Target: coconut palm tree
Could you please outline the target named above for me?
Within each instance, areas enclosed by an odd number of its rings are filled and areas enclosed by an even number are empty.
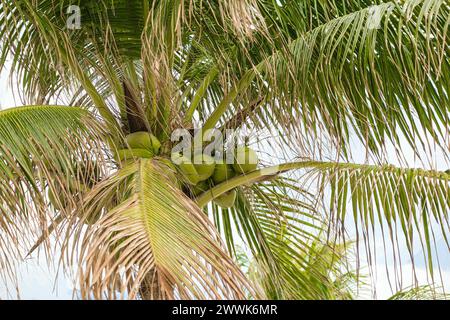
[[[349,297],[336,282],[342,269],[333,267],[350,240],[355,241],[356,261],[375,266],[376,246],[380,241],[397,262],[401,243],[414,262],[416,253],[421,252],[432,281],[438,281],[439,262],[434,243],[441,238],[448,250],[450,174],[425,165],[439,149],[448,158],[450,59],[449,43],[450,5],[447,0],[325,0],[83,0],[0,0],[1,67],[9,64],[26,106],[0,112],[0,271],[5,278],[15,278],[15,264],[37,247],[69,273],[75,267],[80,291],[84,298],[202,299],[257,298],[320,299]],[[185,128],[201,150],[211,129],[221,133],[240,129],[247,136],[239,150],[261,160],[257,168],[232,158],[233,166],[221,167],[226,172],[217,179],[209,178],[220,166],[201,157],[200,163],[175,163],[173,133]],[[243,246],[252,260],[250,273],[239,267],[239,246]],[[423,169],[406,167],[406,147],[424,164]],[[400,165],[394,167],[387,160],[388,149],[397,153]],[[353,160],[361,151],[366,154],[358,164]],[[365,147],[355,150],[355,143]]]

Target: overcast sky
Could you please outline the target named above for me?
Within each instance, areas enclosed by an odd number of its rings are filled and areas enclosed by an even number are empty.
[[[4,72],[0,72],[0,106],[2,109],[15,106],[16,105],[14,99],[12,91],[9,85],[7,80],[8,74],[6,71],[2,71]]]

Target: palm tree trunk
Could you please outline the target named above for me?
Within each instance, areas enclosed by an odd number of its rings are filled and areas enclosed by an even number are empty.
[[[140,131],[149,131],[145,121],[145,115],[144,111],[140,107],[137,98],[127,82],[124,81],[123,83],[124,94],[125,96],[126,112],[128,129],[129,133],[132,133]]]

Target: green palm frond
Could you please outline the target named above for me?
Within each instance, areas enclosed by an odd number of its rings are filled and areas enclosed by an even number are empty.
[[[182,298],[187,299],[228,298],[243,299],[247,293],[254,294],[247,281],[239,269],[225,253],[212,225],[208,219],[194,203],[173,186],[156,161],[143,159],[125,167],[93,189],[85,201],[85,218],[97,201],[126,184],[121,194],[129,196],[116,207],[107,212],[84,234],[82,230],[75,231],[79,236],[74,247],[81,246],[80,255],[80,275],[81,291],[84,297],[113,298],[117,296],[133,298],[139,295],[145,299],[167,299]],[[70,247],[68,247],[69,257],[72,257]]]
[[[3,207],[15,213],[28,211],[26,203],[22,206],[16,201],[21,197],[30,197],[37,204],[42,204],[42,191],[49,182],[60,179],[59,184],[70,184],[67,179],[71,175],[76,176],[84,173],[78,171],[75,163],[80,162],[98,160],[100,165],[102,159],[89,158],[101,154],[104,141],[104,130],[99,122],[87,111],[79,108],[58,106],[31,106],[0,111],[0,173],[2,181],[1,192]],[[85,177],[79,175],[80,179]],[[88,154],[92,151],[93,155]]]
[[[250,243],[251,253],[255,261],[252,272],[259,275],[251,279],[254,283],[258,284],[270,299],[308,299],[308,297],[318,297],[322,295],[313,284],[314,279],[323,283],[324,278],[318,269],[307,274],[303,271],[308,268],[307,256],[312,250],[311,241],[319,241],[316,236],[321,227],[313,225],[317,217],[307,217],[308,213],[292,212],[288,209],[284,212],[280,212],[275,199],[269,199],[272,192],[263,193],[264,187],[260,189],[253,187],[255,194],[249,197],[239,197],[237,210],[245,217],[252,228],[246,233],[254,232],[257,237],[254,241],[247,235],[247,239]],[[277,197],[282,197],[280,192]],[[283,199],[289,199],[285,195]]]
[[[297,187],[293,180],[282,177],[265,182],[255,184],[250,187],[240,187],[235,207],[228,209],[220,209],[212,204],[212,212],[216,226],[226,240],[229,250],[247,272],[251,281],[261,289],[269,299],[351,299],[357,276],[352,272],[345,272],[345,246],[328,246],[320,234],[324,232],[322,218],[315,208],[313,195]]]
[[[235,207],[228,209],[219,209],[216,205],[212,205],[213,220],[226,241],[229,250],[235,258],[239,255],[235,246],[242,241],[257,263],[259,272],[264,274],[264,278],[270,286],[262,288],[268,298],[291,298],[296,294],[292,292],[302,292],[304,297],[317,295],[310,283],[310,279],[298,270],[305,270],[305,257],[311,249],[311,241],[318,241],[317,234],[321,229],[321,220],[310,201],[310,195],[304,190],[299,189],[288,179],[280,178],[275,180],[239,189]],[[313,277],[314,271],[309,275]]]
[[[319,242],[315,242],[311,243],[309,251],[303,255],[304,261],[300,267],[294,258],[285,254],[290,246],[288,242],[281,246],[277,254],[281,255],[283,259],[283,267],[280,272],[279,277],[282,282],[282,295],[274,291],[274,285],[264,266],[258,258],[251,258],[242,253],[240,262],[246,264],[246,269],[250,279],[264,289],[266,295],[272,299],[281,299],[308,300],[314,299],[325,300],[353,300],[356,294],[358,283],[361,285],[356,272],[347,270],[348,269],[346,253],[346,247],[337,245],[330,247]]]
[[[338,17],[312,30],[290,45],[294,59],[292,63],[287,62],[284,69],[275,58],[276,72],[284,76],[289,73],[293,75],[292,83],[285,87],[300,90],[298,96],[302,106],[308,108],[307,115],[312,115],[310,121],[314,123],[316,118],[325,119],[326,130],[342,142],[348,139],[345,133],[352,127],[372,151],[376,151],[388,138],[398,145],[398,127],[412,146],[416,145],[415,139],[421,140],[422,132],[418,123],[437,140],[442,139],[444,134],[443,130],[449,121],[448,98],[444,89],[449,86],[449,63],[447,38],[450,12],[444,1],[403,1],[401,2],[388,2],[373,6]],[[306,79],[297,86],[295,80],[299,79]],[[328,95],[321,94],[326,91]]]
[[[306,29],[274,54],[253,62],[253,68],[241,73],[241,77],[220,102],[206,123],[205,128],[212,128],[225,113],[232,103],[244,109],[252,107],[244,92],[255,92],[253,96],[264,98],[265,103],[258,109],[250,120],[260,127],[286,128],[286,135],[297,131],[313,133],[305,135],[305,139],[313,139],[312,135],[326,132],[334,139],[338,149],[347,148],[350,133],[354,131],[376,155],[388,140],[399,146],[399,134],[404,135],[413,148],[417,148],[416,140],[426,144],[422,137],[425,131],[444,148],[445,130],[449,120],[448,97],[446,90],[449,86],[448,28],[450,12],[447,4],[443,0],[424,1],[407,0],[386,2],[375,5],[373,1],[360,2],[341,11],[337,11],[315,27]],[[290,1],[288,11],[296,7],[300,10],[303,2]]]
[[[102,125],[87,111],[79,108],[56,106],[31,106],[0,111],[0,217],[0,227],[2,235],[0,239],[0,247],[2,251],[11,254],[9,259],[2,259],[1,264],[12,264],[13,258],[21,255],[33,236],[46,229],[48,219],[52,219],[47,194],[48,189],[62,193],[69,193],[69,189],[75,188],[79,189],[90,177],[89,170],[81,170],[79,164],[96,162],[101,168],[103,162],[102,155],[104,132]],[[67,206],[72,206],[76,204],[68,198]],[[15,246],[10,245],[15,242]]]
[[[326,173],[324,184],[329,183],[331,187],[331,196],[330,201],[331,219],[340,227],[352,220],[355,224],[357,240],[367,244],[365,250],[369,261],[374,258],[375,252],[370,248],[377,240],[389,238],[394,248],[401,243],[405,244],[409,253],[411,261],[414,265],[415,255],[422,253],[428,270],[433,280],[436,260],[434,252],[436,238],[442,238],[446,246],[450,248],[448,239],[450,228],[449,220],[450,204],[450,175],[446,173],[419,169],[407,169],[390,166],[380,166],[344,165],[317,169]],[[352,217],[348,217],[348,211],[353,213]]]
[[[348,211],[352,212],[352,216],[357,232],[356,246],[360,246],[361,236],[366,244],[374,244],[376,237],[376,229],[381,227],[382,239],[388,237],[395,246],[399,241],[397,235],[401,234],[414,264],[414,240],[417,238],[424,253],[424,258],[427,263],[427,269],[433,278],[433,256],[434,238],[440,234],[449,248],[448,234],[450,230],[448,213],[450,209],[449,195],[450,189],[450,177],[448,173],[431,170],[398,168],[391,165],[384,166],[346,163],[307,161],[289,163],[254,171],[246,175],[233,178],[213,188],[196,199],[201,207],[220,195],[241,185],[270,179],[279,174],[292,170],[305,169],[306,173],[301,183],[311,186],[313,181],[318,181],[318,194],[330,191],[330,205],[327,212],[331,224],[335,226],[336,230],[342,237],[346,238],[345,232],[340,232],[348,222]],[[369,264],[372,257],[370,246],[366,246],[367,253]]]
[[[127,67],[135,61],[143,67],[146,74],[139,86],[135,83],[128,83],[136,94],[143,89],[144,106],[149,107],[148,114],[156,110],[160,112],[152,120],[164,122],[160,117],[168,117],[173,89],[172,68],[180,70],[179,66],[174,66],[174,57],[177,51],[186,48],[184,41],[199,30],[213,37],[219,31],[234,34],[236,39],[244,39],[252,33],[250,29],[252,20],[258,20],[259,16],[255,0],[235,1],[215,1],[204,5],[202,1],[192,0],[146,1],[120,1],[114,0],[90,1],[57,1],[47,0],[38,2],[25,0],[16,1],[2,0],[0,4],[0,18],[2,22],[2,31],[0,35],[3,41],[0,65],[4,65],[5,59],[11,56],[12,68],[19,76],[19,83],[25,87],[26,95],[34,103],[41,103],[67,89],[77,90],[73,83],[82,87],[81,98],[90,100],[99,110],[105,120],[115,123],[112,115],[120,108],[123,116],[125,103],[122,83],[130,81]],[[81,29],[76,30],[67,29],[66,23],[72,13],[67,11],[70,4],[79,6],[82,19]],[[208,16],[214,24],[214,30],[203,29],[203,20],[198,20],[197,16]],[[114,104],[105,103],[100,97],[113,99]]]
[[[448,293],[442,292],[442,289],[426,285],[428,286],[423,286],[411,288],[403,290],[388,298],[388,300],[448,300]]]

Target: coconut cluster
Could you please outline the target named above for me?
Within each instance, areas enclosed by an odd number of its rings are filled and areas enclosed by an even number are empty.
[[[218,162],[210,156],[200,153],[193,153],[193,158],[188,158],[181,154],[177,153],[171,154],[171,161],[167,159],[161,158],[161,162],[175,171],[181,173],[184,189],[190,194],[195,197],[209,190],[216,185],[220,184],[238,175],[241,175],[256,170],[259,161],[257,153],[247,146],[241,146],[236,148],[234,155],[234,160],[232,164],[226,164],[224,161]],[[152,158],[160,153],[161,143],[156,137],[147,132],[136,132],[126,136],[127,149],[122,149],[117,151],[117,158],[122,162],[131,161],[136,158]],[[214,202],[222,208],[230,208],[234,205],[237,195],[234,189],[214,199]],[[178,185],[178,179],[174,178],[174,183]]]
[[[232,164],[228,164],[223,161],[218,162],[210,156],[200,153],[195,153],[191,159],[179,154],[171,154],[171,160],[162,156],[157,160],[160,164],[169,167],[168,176],[173,184],[182,189],[190,196],[195,197],[232,178],[256,170],[259,161],[257,153],[247,146],[239,146],[234,153],[234,160]],[[81,164],[75,170],[85,178],[81,182],[78,176],[73,176],[73,184],[68,185],[68,190],[64,191],[60,185],[56,185],[48,191],[48,196],[51,203],[57,210],[62,210],[69,204],[67,196],[70,194],[75,197],[80,197],[92,188],[94,182],[100,180],[99,170],[95,164],[92,168],[83,168]],[[148,132],[135,132],[126,137],[127,148],[117,150],[115,155],[117,160],[123,163],[133,161],[137,158],[152,158],[160,154],[161,144],[157,138]],[[223,208],[233,208],[237,195],[236,190],[232,190],[214,199],[215,204]],[[84,221],[89,224],[95,223],[101,214],[101,207],[98,212]],[[178,178],[175,173],[179,173]]]

